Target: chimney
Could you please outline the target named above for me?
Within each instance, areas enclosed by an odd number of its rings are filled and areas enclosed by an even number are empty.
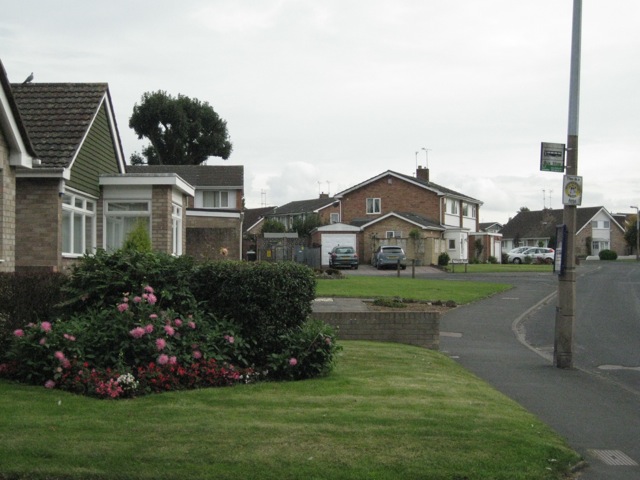
[[[418,167],[416,171],[416,177],[421,180],[428,182],[429,182],[429,169],[425,167],[419,166]]]
[[[326,198],[330,198],[329,197],[328,193],[321,192],[319,196],[320,199]]]

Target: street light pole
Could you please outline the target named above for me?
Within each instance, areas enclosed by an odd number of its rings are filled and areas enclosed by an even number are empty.
[[[566,227],[566,243],[563,247],[566,252],[565,271],[559,275],[558,292],[558,301],[556,309],[554,347],[554,365],[558,368],[573,368],[574,329],[576,306],[576,261],[575,256],[576,218],[576,205],[565,204],[563,211],[563,222]],[[566,175],[578,176],[578,134],[579,112],[580,71],[582,8],[582,0],[574,0],[573,9],[570,84],[570,94],[568,127]]]
[[[636,210],[636,261],[640,261],[640,220],[639,207],[637,206],[630,206],[630,208],[635,208]]]

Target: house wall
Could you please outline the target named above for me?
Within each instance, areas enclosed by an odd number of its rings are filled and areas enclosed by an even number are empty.
[[[15,198],[16,188],[15,169],[11,168],[9,164],[9,147],[1,131],[0,134],[0,272],[13,272],[15,269],[15,249],[16,207]]]
[[[153,185],[152,190],[151,241],[153,250],[166,253],[172,253],[172,243],[173,239],[172,228],[172,189],[170,186],[158,185]]]
[[[225,218],[209,216],[197,216],[191,214],[187,216],[186,229],[186,253],[198,260],[206,260],[241,259],[240,244],[240,240],[242,236],[242,225],[239,218]],[[221,248],[226,248],[228,252],[226,256],[221,253]]]
[[[61,202],[59,195],[59,179],[38,179],[17,178],[16,183],[16,270],[25,270],[42,269],[52,271],[61,271],[61,253],[62,243],[61,220],[62,215]]]
[[[96,197],[99,195],[99,175],[107,173],[120,173],[113,141],[109,128],[105,104],[103,104],[74,162],[72,167],[68,186]]]
[[[348,193],[341,201],[343,223],[349,223],[356,218],[366,218],[373,220],[391,212],[413,212],[435,220],[440,219],[440,206],[439,197],[434,193],[392,176],[387,176]],[[381,198],[381,214],[366,214],[366,198]]]

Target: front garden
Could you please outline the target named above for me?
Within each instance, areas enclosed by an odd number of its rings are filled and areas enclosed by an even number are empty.
[[[68,275],[1,275],[0,281],[0,376],[26,383],[102,398],[123,398],[161,392],[248,383],[257,380],[296,380],[321,376],[331,371],[338,346],[332,329],[326,324],[308,319],[315,294],[315,278],[311,269],[295,264],[240,263],[228,261],[197,264],[187,257],[124,250],[110,254],[101,252],[81,260]]]

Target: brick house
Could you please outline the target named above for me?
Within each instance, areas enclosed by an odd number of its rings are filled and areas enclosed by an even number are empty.
[[[614,251],[619,255],[626,255],[626,244],[624,238],[624,228],[613,215],[608,212],[603,206],[596,207],[581,207],[576,209],[576,224],[575,255],[580,256],[598,255],[600,250],[609,249]],[[503,248],[505,252],[517,246],[549,246],[555,249],[556,241],[556,226],[563,224],[563,209],[546,209],[538,211],[521,211],[503,227],[501,232],[503,237]]]
[[[34,270],[62,271],[78,258],[99,248],[114,249],[121,246],[128,232],[141,222],[148,227],[154,250],[177,254],[183,250],[186,208],[194,188],[175,174],[137,177],[125,175],[124,158],[107,83],[35,83],[9,84],[4,68],[0,68],[1,91],[0,120],[2,130],[0,151],[2,183],[2,267],[3,271]]]
[[[238,259],[242,258],[243,205],[244,191],[244,166],[172,165],[155,165],[153,166],[126,166],[127,173],[138,175],[152,174],[156,175],[169,174],[176,174],[194,187],[194,195],[188,199],[186,211],[186,238],[185,253],[197,259],[219,259],[223,258]]]
[[[33,163],[38,161],[33,147],[27,133],[11,91],[11,86],[1,61],[0,62],[0,272],[15,272],[16,248],[16,171],[31,169]]]
[[[481,201],[431,182],[429,176],[429,169],[418,167],[415,177],[389,170],[336,194],[340,222],[360,226],[361,230],[357,245],[362,263],[369,263],[373,253],[379,244],[399,244],[405,249],[408,258],[416,260],[417,264],[435,264],[440,253],[447,252],[453,261],[468,261],[470,249],[469,234],[479,231],[479,213]]]

